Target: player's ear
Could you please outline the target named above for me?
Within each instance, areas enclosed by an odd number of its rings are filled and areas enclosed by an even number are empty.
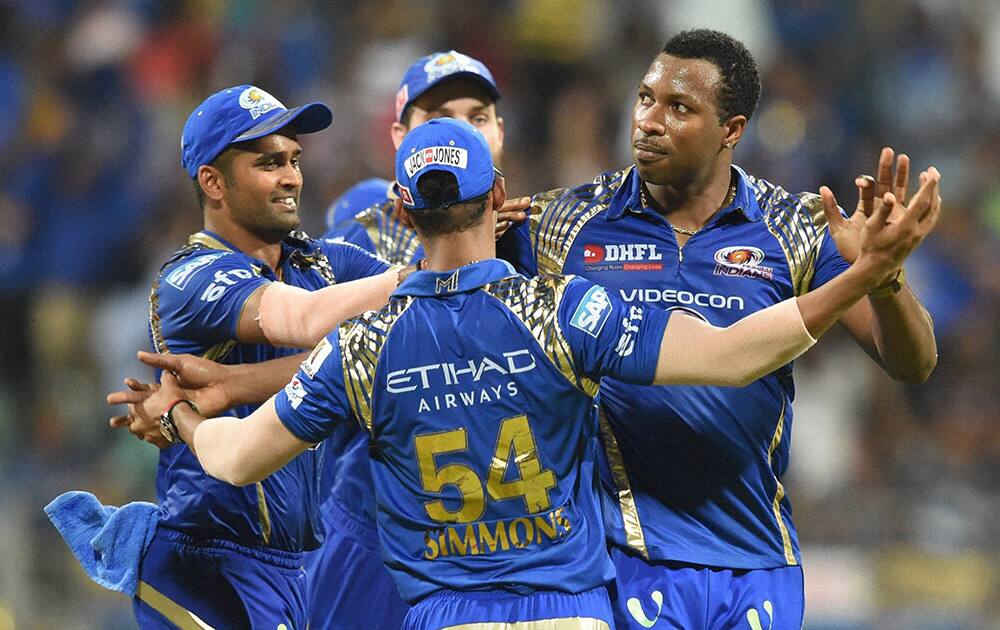
[[[207,198],[218,202],[222,199],[224,190],[226,187],[225,176],[218,168],[208,165],[203,165],[198,168],[197,176],[198,182]]]
[[[395,148],[398,149],[409,130],[408,127],[399,122],[393,122],[391,128],[390,135]]]
[[[493,197],[493,208],[495,212],[500,210],[507,199],[504,176],[498,173],[495,177],[492,191]]]
[[[402,224],[411,229],[415,229],[412,219],[407,209],[403,205],[402,199],[397,197],[394,201],[394,212],[396,217]]]
[[[733,148],[740,140],[747,124],[747,117],[743,115],[735,115],[723,123],[723,127],[725,135],[723,141],[723,145],[728,148]]]

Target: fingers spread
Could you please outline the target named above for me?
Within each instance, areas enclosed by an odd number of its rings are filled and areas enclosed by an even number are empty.
[[[108,394],[106,398],[107,403],[112,405],[125,404],[133,404],[140,403],[147,399],[153,393],[149,390],[133,391],[124,390],[113,392]]]
[[[900,202],[905,204],[907,198],[908,192],[909,168],[910,164],[907,154],[900,154],[897,159],[896,164],[896,172],[893,190],[894,194]]]
[[[826,186],[821,186],[819,190],[823,206],[824,213],[826,217],[828,224],[832,230],[836,230],[842,227],[845,220],[839,211],[838,205],[834,194],[831,189]]]
[[[933,203],[938,195],[938,190],[939,173],[931,166],[931,170],[923,172],[919,175],[920,186],[910,202],[907,214],[908,223],[916,223],[922,220],[929,212]]]
[[[886,192],[890,192],[892,179],[892,165],[894,153],[891,148],[886,147],[881,150],[878,166],[877,196],[882,197]]]
[[[160,369],[170,371],[177,371],[180,367],[180,360],[177,355],[169,354],[161,354],[141,351],[137,353],[138,360],[149,366]]]
[[[938,213],[940,209],[940,172],[932,166],[926,171],[927,179],[923,184],[927,186],[927,195],[928,197],[926,209],[921,212],[917,218],[922,223],[928,219],[932,212]],[[936,221],[936,215],[933,220]]]
[[[531,199],[530,197],[522,197],[515,199],[508,199],[503,205],[500,210],[501,213],[527,209],[530,205]]]
[[[524,221],[527,217],[527,213],[522,210],[503,210],[498,213],[498,221],[504,222],[508,222],[512,221],[517,222]]]
[[[882,197],[882,203],[877,206],[874,210],[872,216],[868,219],[868,223],[880,230],[889,222],[896,207],[896,200],[892,193],[887,192]]]
[[[865,217],[870,217],[874,209],[876,185],[874,178],[869,175],[861,175],[854,181],[858,187],[859,195],[858,207],[856,211],[861,211]]]
[[[149,385],[141,382],[136,379],[131,377],[127,377],[123,382],[132,390],[138,392],[146,391],[150,389]]]

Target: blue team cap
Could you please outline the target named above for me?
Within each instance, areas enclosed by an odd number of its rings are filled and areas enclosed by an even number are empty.
[[[423,175],[431,171],[440,170],[450,172],[457,177],[460,197],[451,203],[459,203],[484,195],[492,189],[495,175],[490,149],[483,135],[468,123],[449,118],[438,118],[418,126],[408,132],[397,152],[395,165],[396,191],[407,209],[423,209],[430,206],[419,194],[416,184]]]
[[[292,124],[297,133],[304,134],[316,132],[328,127],[332,121],[332,112],[324,103],[315,102],[291,109],[285,108],[283,104],[264,90],[251,85],[239,85],[222,90],[210,96],[190,114],[182,132],[181,153],[181,163],[192,178],[196,176],[199,167],[210,163],[232,143],[261,138]]]
[[[377,203],[383,202],[387,199],[390,182],[380,178],[368,178],[354,185],[333,201],[328,208],[326,215],[326,224],[329,229],[352,218],[360,212]]]
[[[483,63],[464,54],[452,50],[447,52],[437,52],[421,58],[411,65],[402,78],[396,97],[396,120],[401,121],[403,113],[410,104],[431,88],[443,81],[459,78],[469,78],[480,84],[492,97],[496,101],[501,97],[492,74]]]

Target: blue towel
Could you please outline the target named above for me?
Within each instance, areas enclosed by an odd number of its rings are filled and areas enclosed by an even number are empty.
[[[136,594],[139,578],[139,563],[155,531],[158,518],[158,506],[147,502],[133,502],[120,507],[102,505],[95,496],[88,492],[72,491],[60,495],[44,508],[47,514],[91,579],[105,588],[132,596]]]

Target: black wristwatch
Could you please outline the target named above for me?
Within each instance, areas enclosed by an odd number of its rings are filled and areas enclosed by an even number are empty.
[[[175,408],[179,403],[185,403],[191,407],[196,413],[200,413],[196,405],[191,401],[187,399],[177,399],[168,405],[164,411],[160,416],[160,430],[161,434],[169,443],[173,445],[182,443],[184,441],[180,437],[178,429],[172,415]]]
[[[883,298],[890,297],[898,293],[902,288],[905,282],[905,272],[901,266],[896,274],[887,282],[881,286],[876,288],[869,292],[869,296],[873,298]]]

